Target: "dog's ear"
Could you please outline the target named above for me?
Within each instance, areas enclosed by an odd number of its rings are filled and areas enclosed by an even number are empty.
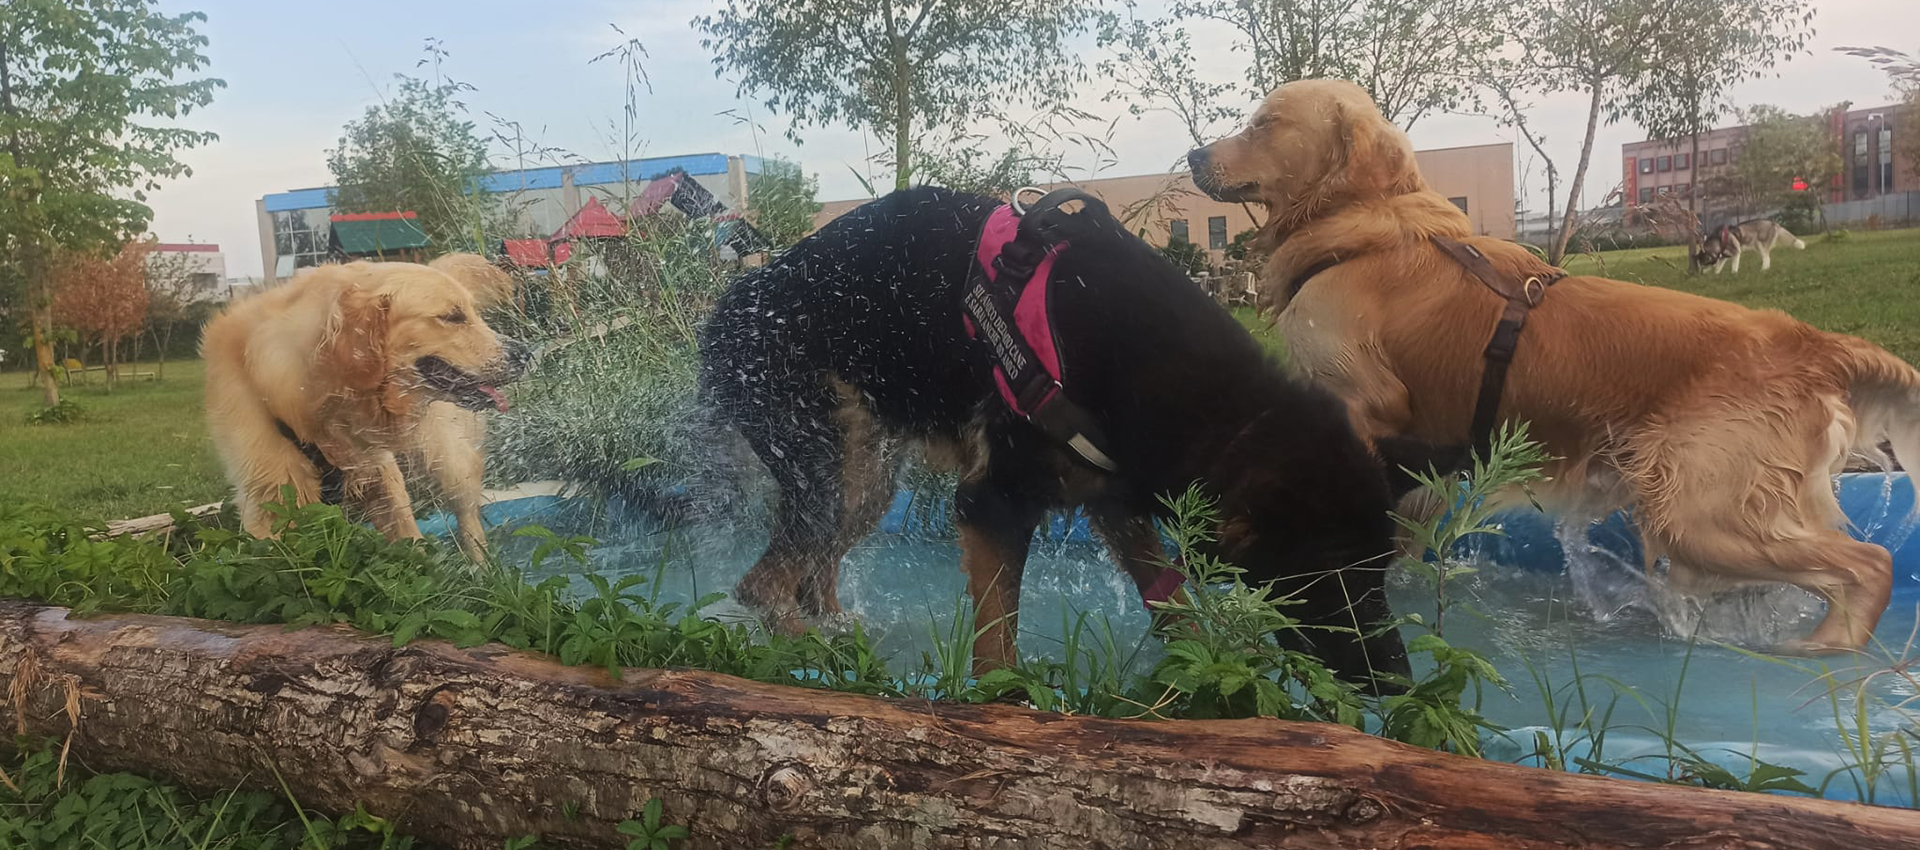
[[[508,273],[479,255],[470,253],[456,253],[442,256],[429,263],[429,267],[450,277],[462,284],[473,297],[477,306],[484,309],[506,302],[513,297],[515,282]]]
[[[1404,194],[1418,190],[1422,187],[1411,143],[1407,136],[1384,117],[1370,99],[1360,98],[1336,102],[1336,118],[1344,161],[1338,168],[1336,193],[1365,198]]]
[[[324,353],[332,362],[346,388],[362,391],[376,390],[385,382],[389,368],[387,350],[391,296],[350,285],[342,290],[329,321],[330,342]]]

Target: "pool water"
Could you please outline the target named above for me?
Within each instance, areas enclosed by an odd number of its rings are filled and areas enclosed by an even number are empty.
[[[1509,690],[1486,692],[1480,709],[1509,732],[1487,741],[1489,756],[1519,761],[1534,750],[1534,733],[1564,727],[1569,739],[1582,712],[1572,685],[1583,682],[1595,715],[1614,704],[1602,758],[1651,775],[1668,773],[1666,734],[1744,777],[1751,757],[1805,771],[1804,781],[1817,787],[1833,771],[1843,772],[1825,791],[1832,798],[1866,798],[1840,730],[1853,734],[1862,716],[1875,742],[1900,739],[1920,749],[1914,722],[1920,711],[1912,681],[1897,675],[1875,675],[1905,653],[1920,606],[1920,592],[1905,584],[1878,628],[1879,647],[1871,658],[1778,659],[1734,648],[1761,648],[1809,631],[1824,608],[1813,596],[1788,586],[1745,591],[1700,610],[1645,579],[1635,559],[1587,542],[1582,534],[1560,533],[1567,568],[1553,572],[1499,563],[1496,552],[1476,558],[1477,572],[1450,585],[1445,638],[1484,653],[1508,679]],[[882,532],[855,549],[843,563],[840,600],[882,652],[911,668],[950,630],[966,599],[957,546],[951,542]],[[1123,651],[1138,650],[1135,671],[1145,672],[1162,654],[1131,583],[1111,566],[1103,549],[1081,539],[1042,539],[1036,542],[1022,589],[1020,650],[1026,657],[1058,657],[1066,624],[1083,615],[1110,627]],[[765,546],[765,529],[697,527],[639,533],[595,550],[592,567],[607,575],[658,574],[663,598],[686,600],[733,587]],[[1433,592],[1403,573],[1390,586],[1395,612],[1435,620]],[[1905,763],[1879,780],[1873,799],[1890,804],[1913,804]],[[704,612],[710,617],[746,619],[747,612],[725,599]],[[1865,678],[1864,707],[1855,692]]]

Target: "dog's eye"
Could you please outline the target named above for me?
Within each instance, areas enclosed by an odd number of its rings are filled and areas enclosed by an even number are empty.
[[[467,317],[464,311],[460,308],[455,308],[440,317],[442,320],[452,324],[463,324],[467,322]]]

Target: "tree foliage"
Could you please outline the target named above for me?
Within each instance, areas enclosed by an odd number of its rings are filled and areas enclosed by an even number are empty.
[[[896,188],[912,185],[917,137],[927,131],[961,126],[1002,104],[1064,99],[1085,74],[1067,41],[1084,26],[1097,0],[1054,0],[1032,3],[991,0],[726,0],[721,9],[692,21],[713,56],[716,75],[735,74],[739,91],[763,96],[768,108],[791,119],[790,137],[805,127],[839,124],[871,132],[891,143]]]
[[[191,175],[177,154],[215,139],[213,134],[178,126],[194,109],[210,103],[222,80],[196,76],[207,67],[206,40],[194,27],[206,18],[198,12],[164,14],[155,0],[10,0],[0,6],[0,273],[13,278],[28,302],[46,404],[58,404],[49,337],[53,314],[52,258],[59,251],[106,251],[144,230],[152,215],[144,199],[162,180]]]
[[[463,97],[474,90],[471,85],[444,77],[440,68],[447,54],[437,41],[428,40],[420,65],[432,65],[434,80],[396,73],[396,88],[389,99],[368,108],[360,119],[347,123],[336,147],[327,152],[327,164],[336,184],[329,194],[329,205],[339,212],[352,213],[415,211],[422,230],[443,250],[477,250],[497,228],[498,202],[490,193],[479,191],[475,181],[490,171],[486,143],[468,116]]]
[[[789,246],[812,231],[814,216],[823,208],[816,198],[818,187],[817,178],[804,174],[797,164],[777,159],[765,162],[761,173],[751,177],[748,184],[747,204],[749,217],[754,226],[778,249]]]
[[[78,332],[84,344],[100,344],[110,380],[115,378],[119,342],[140,332],[145,325],[148,300],[146,264],[153,242],[130,242],[110,258],[77,251],[62,251],[55,256],[52,268],[54,287],[53,317],[55,321]]]
[[[923,154],[916,169],[922,183],[946,187],[958,191],[993,197],[1006,198],[1020,188],[1037,183],[1036,173],[1056,162],[1042,155],[1037,155],[1020,146],[1010,146],[996,156],[977,146],[949,146],[942,151]]]
[[[1740,9],[1717,0],[1517,0],[1493,20],[1503,50],[1494,60],[1475,63],[1491,77],[1509,112],[1518,112],[1523,95],[1585,94],[1589,104],[1580,156],[1572,172],[1559,232],[1549,247],[1549,261],[1559,263],[1573,234],[1599,126],[1635,116],[1659,125],[1654,135],[1671,138],[1690,133],[1719,114],[1727,85],[1759,74],[1804,45],[1809,21],[1804,0],[1757,0]]]
[[[1844,162],[1819,113],[1809,116],[1795,115],[1769,105],[1759,105],[1738,113],[1748,127],[1737,158],[1719,171],[1707,191],[1727,200],[1732,210],[1740,215],[1756,215],[1788,207],[1810,192],[1793,190],[1795,180],[1802,180],[1816,192],[1842,173]]]
[[[1298,79],[1333,77],[1350,79],[1366,88],[1387,118],[1410,129],[1422,116],[1460,104],[1472,86],[1467,72],[1474,60],[1498,47],[1500,37],[1492,23],[1505,5],[1494,0],[1180,0],[1172,5],[1176,18],[1209,20],[1225,25],[1237,34],[1231,48],[1247,57],[1246,77],[1255,97],[1262,97],[1283,83]]]
[[[1144,20],[1136,16],[1134,3],[1128,2],[1125,16],[1110,12],[1099,15],[1098,44],[1112,53],[1097,65],[1099,76],[1111,86],[1102,99],[1107,102],[1122,101],[1135,118],[1158,112],[1170,114],[1180,122],[1195,147],[1204,146],[1219,136],[1218,127],[1239,118],[1239,111],[1222,103],[1237,92],[1236,84],[1209,82],[1198,71],[1189,32],[1174,19]]]
[[[1185,238],[1173,237],[1164,245],[1158,248],[1159,252],[1177,267],[1189,275],[1197,276],[1208,271],[1210,265],[1207,251]]]
[[[1814,10],[1806,0],[1745,0],[1736,4],[1718,0],[1673,0],[1677,8],[1673,25],[1662,28],[1650,49],[1657,58],[1628,91],[1624,102],[1628,113],[1644,128],[1650,138],[1689,143],[1689,160],[1699,175],[1699,141],[1718,120],[1732,111],[1727,92],[1737,83],[1760,76],[1781,61],[1804,49],[1810,36]],[[1697,217],[1703,188],[1696,175],[1694,190],[1684,194],[1687,210]],[[1691,270],[1698,270],[1697,252],[1689,252]]]

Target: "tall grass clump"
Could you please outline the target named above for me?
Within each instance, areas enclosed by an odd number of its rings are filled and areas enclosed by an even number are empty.
[[[668,489],[730,465],[714,458],[726,449],[697,402],[699,330],[715,298],[738,267],[715,252],[711,222],[664,214],[637,221],[629,238],[583,244],[581,256],[522,287],[527,296],[501,324],[525,338],[541,353],[534,368],[515,390],[514,409],[493,421],[488,440],[489,477],[501,482],[559,478],[587,486],[593,493],[649,503]]]

